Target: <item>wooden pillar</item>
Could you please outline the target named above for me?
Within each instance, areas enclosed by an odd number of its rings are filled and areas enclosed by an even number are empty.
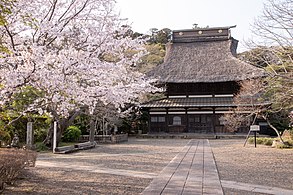
[[[189,130],[189,123],[188,110],[187,112],[188,108],[185,108],[185,112],[186,122],[186,131],[188,134]]]
[[[165,119],[166,127],[166,132],[169,132],[169,119],[168,108],[166,108],[166,121]]]
[[[148,133],[152,132],[151,131],[151,120],[150,109],[147,110],[148,116]]]
[[[216,130],[215,126],[216,122],[215,107],[211,108],[213,109],[212,124],[212,126],[214,134],[216,134]]]

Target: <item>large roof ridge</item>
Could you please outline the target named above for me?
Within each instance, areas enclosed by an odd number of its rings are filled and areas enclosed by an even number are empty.
[[[235,25],[231,26],[217,27],[199,27],[191,29],[187,29],[175,30],[171,30],[174,32],[179,32],[183,31],[184,32],[188,31],[201,30],[216,30],[214,29],[218,30],[223,29],[221,30],[225,29],[229,29],[234,28],[237,26]]]

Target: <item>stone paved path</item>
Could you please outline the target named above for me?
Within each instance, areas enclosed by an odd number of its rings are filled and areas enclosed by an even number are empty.
[[[144,195],[157,195],[161,194],[176,195],[190,195],[205,194],[222,195],[223,193],[222,187],[219,178],[218,173],[211,148],[209,144],[208,140],[190,140],[180,153],[166,166],[163,170],[151,183],[142,193]]]

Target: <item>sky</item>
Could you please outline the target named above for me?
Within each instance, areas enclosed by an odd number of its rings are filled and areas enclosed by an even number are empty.
[[[261,15],[263,7],[263,3],[267,0],[116,0],[117,2],[116,8],[122,18],[127,18],[129,23],[134,31],[140,33],[149,34],[151,28],[158,28],[156,29],[168,28],[172,30],[188,29],[192,28],[195,23],[200,27],[219,27],[232,26],[236,25],[236,28],[231,29],[232,36],[239,41],[238,52],[245,51],[244,41],[250,39],[253,35],[251,25],[257,17]]]

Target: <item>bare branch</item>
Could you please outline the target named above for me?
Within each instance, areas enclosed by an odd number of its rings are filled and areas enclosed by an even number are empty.
[[[54,0],[53,3],[50,15],[48,19],[48,21],[51,21],[53,17],[56,7],[58,0]]]
[[[11,45],[14,51],[17,50],[15,48],[15,44],[14,39],[12,34],[8,28],[7,24],[6,26],[5,24],[4,27],[10,39],[11,43]]]
[[[79,10],[64,23],[63,28],[60,29],[60,32],[64,31],[63,30],[69,23],[71,21],[83,11],[86,7],[89,1],[90,0],[86,0],[86,1],[80,9],[81,10]],[[56,36],[46,45],[48,46],[54,42],[57,38],[57,36]]]
[[[77,0],[72,0],[69,6],[68,7],[60,17],[59,16],[58,22],[60,22],[65,15],[69,12],[71,8],[74,4],[76,1]]]

